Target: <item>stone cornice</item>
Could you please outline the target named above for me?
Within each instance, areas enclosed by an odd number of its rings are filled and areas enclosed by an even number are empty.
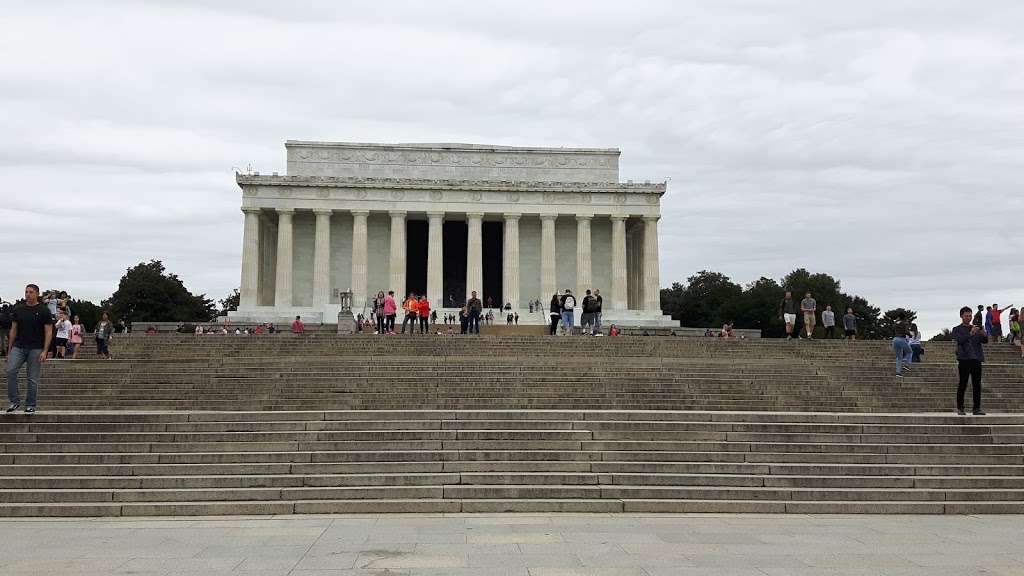
[[[300,147],[361,150],[366,149],[386,151],[446,151],[485,152],[501,152],[557,154],[620,154],[620,150],[616,148],[551,147],[531,147],[457,143],[372,143],[287,140],[285,144],[286,148]]]
[[[497,181],[440,180],[385,178],[363,178],[316,176],[281,176],[249,175],[236,173],[236,182],[240,187],[253,186],[324,187],[351,188],[396,189],[472,191],[570,192],[620,193],[637,194],[654,194],[663,195],[666,191],[666,182],[622,183],[579,182]]]

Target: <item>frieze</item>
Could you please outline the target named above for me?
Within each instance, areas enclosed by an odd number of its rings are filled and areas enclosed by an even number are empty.
[[[459,166],[468,165],[482,167],[521,167],[575,169],[612,169],[616,164],[606,155],[562,153],[498,152],[476,153],[464,151],[423,153],[411,151],[399,152],[373,150],[353,151],[347,148],[334,149],[324,148],[316,150],[298,146],[294,153],[297,160],[308,162],[320,162],[354,164],[423,166]]]

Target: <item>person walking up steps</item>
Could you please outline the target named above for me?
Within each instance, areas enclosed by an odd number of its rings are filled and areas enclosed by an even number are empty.
[[[894,325],[894,335],[891,345],[896,357],[896,376],[902,378],[905,370],[909,371],[912,362],[913,352],[907,339],[909,328],[906,322],[904,314],[900,314],[897,319]]]
[[[779,316],[784,320],[787,340],[793,339],[793,331],[796,321],[796,304],[790,291],[786,291],[783,299],[779,307]]]
[[[812,297],[811,292],[805,292],[805,297],[801,302],[801,308],[807,339],[813,339],[813,332],[815,324],[816,302]]]
[[[965,408],[964,397],[968,379],[970,379],[972,385],[973,415],[984,415],[981,406],[982,365],[984,358],[983,345],[987,340],[982,328],[972,323],[971,308],[966,306],[960,309],[961,324],[953,328],[951,333],[956,344],[956,356],[959,377],[956,396],[956,409],[958,415],[965,415]]]
[[[20,393],[18,385],[18,374],[22,365],[27,365],[27,393],[25,407],[25,413],[30,415],[36,412],[37,392],[41,376],[42,365],[47,359],[47,352],[53,337],[53,328],[54,320],[47,306],[40,302],[38,285],[30,284],[25,287],[25,301],[15,306],[12,312],[5,371],[7,379],[9,406],[5,412],[12,413],[21,407]]]

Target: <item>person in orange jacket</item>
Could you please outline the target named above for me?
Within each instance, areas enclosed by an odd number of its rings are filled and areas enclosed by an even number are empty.
[[[405,313],[401,333],[404,334],[408,325],[410,329],[410,333],[415,333],[417,323],[418,305],[417,299],[415,294],[411,293],[403,303],[403,309]]]
[[[417,300],[417,309],[420,326],[420,333],[425,334],[429,332],[430,311],[430,304],[426,296],[424,295]]]

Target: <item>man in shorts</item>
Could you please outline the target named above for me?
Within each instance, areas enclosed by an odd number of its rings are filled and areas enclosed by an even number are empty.
[[[792,334],[796,320],[796,304],[790,291],[786,291],[779,308],[780,316],[784,321],[787,338],[788,341],[793,338]]]
[[[813,331],[815,324],[816,302],[813,298],[811,292],[805,292],[805,297],[801,302],[801,308],[807,339],[813,339]]]

